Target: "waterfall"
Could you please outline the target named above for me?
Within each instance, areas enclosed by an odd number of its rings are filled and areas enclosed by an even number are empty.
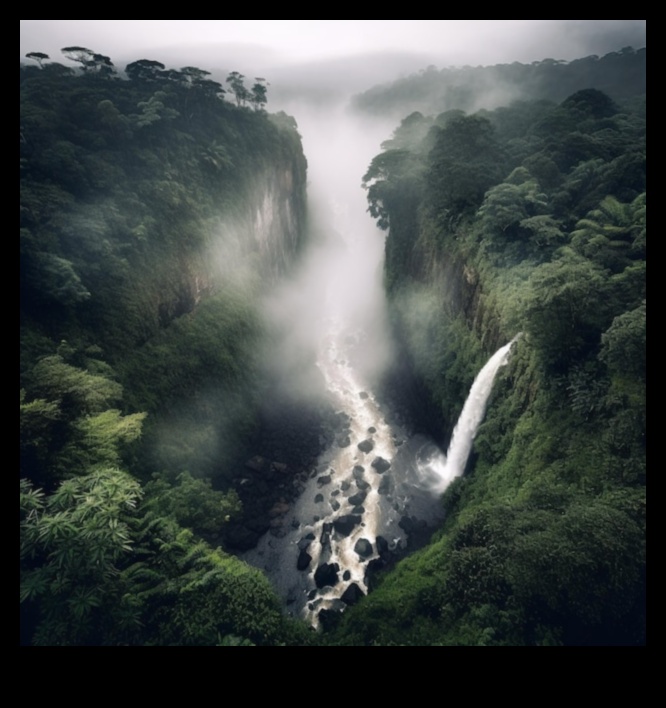
[[[516,335],[510,342],[499,349],[488,361],[475,378],[456,425],[446,455],[439,450],[417,461],[418,470],[425,484],[438,494],[442,494],[452,481],[463,474],[478,428],[483,420],[495,377],[499,369],[507,363],[512,345],[520,335]]]

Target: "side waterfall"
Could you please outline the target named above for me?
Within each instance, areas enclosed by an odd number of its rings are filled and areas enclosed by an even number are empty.
[[[436,494],[442,494],[452,481],[463,474],[477,431],[483,419],[495,377],[500,368],[507,363],[512,345],[520,337],[519,333],[510,342],[499,349],[486,363],[474,380],[454,430],[446,456],[440,452],[418,461],[418,471],[426,485]]]

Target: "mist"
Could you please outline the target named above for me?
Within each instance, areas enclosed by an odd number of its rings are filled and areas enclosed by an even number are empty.
[[[353,337],[357,343],[355,364],[364,377],[377,380],[390,358],[390,344],[386,329],[382,278],[384,235],[369,216],[361,179],[370,161],[387,135],[388,126],[354,117],[341,102],[334,108],[325,108],[304,104],[287,106],[291,115],[298,115],[298,127],[308,159],[308,215],[309,229],[308,246],[297,269],[266,301],[265,310],[268,321],[282,331],[284,337],[281,352],[271,360],[280,377],[298,377],[302,371],[296,371],[291,362],[300,362],[304,356],[318,357],[324,339],[334,327],[341,337]],[[307,396],[310,391],[297,379],[292,387]]]

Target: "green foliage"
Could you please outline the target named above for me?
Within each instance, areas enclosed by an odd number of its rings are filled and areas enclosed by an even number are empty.
[[[593,55],[567,62],[549,58],[527,64],[516,62],[491,66],[473,66],[437,68],[433,66],[389,83],[376,86],[354,97],[351,102],[354,109],[374,116],[391,117],[396,121],[415,111],[435,116],[445,110],[472,111],[482,107],[490,109],[496,107],[500,96],[507,102],[511,100],[534,103],[549,101],[560,102],[573,93],[577,98],[571,101],[574,107],[581,107],[584,111],[603,114],[611,106],[609,97],[598,98],[598,92],[589,88],[601,89],[616,102],[643,95],[646,90],[646,47],[634,49],[630,47],[620,52],[613,52],[601,57]],[[530,122],[525,120],[525,112],[521,111],[518,121],[511,116],[507,121],[518,134],[524,133]]]
[[[118,567],[120,562],[132,549],[129,523],[141,494],[139,484],[128,475],[116,469],[108,468],[62,483],[54,494],[46,497],[25,480],[21,482],[21,603],[29,603],[25,622],[37,624],[33,644],[64,645],[95,643],[100,629],[99,609],[102,605],[124,623],[124,602]]]
[[[499,180],[501,156],[492,125],[488,120],[475,116],[465,116],[449,121],[444,129],[436,129],[434,144],[429,157],[429,167],[427,182],[432,204],[437,213],[457,215],[468,210],[477,208],[481,203],[484,193]]]
[[[305,211],[305,160],[294,120],[284,114],[271,119],[264,111],[267,83],[259,78],[249,98],[256,111],[226,103],[222,86],[195,67],[167,71],[163,64],[145,59],[126,66],[126,78],[114,76],[110,60],[82,46],[63,50],[80,68],[78,73],[56,64],[21,68],[21,459],[22,489],[21,641],[32,645],[255,645],[308,643],[307,632],[299,624],[283,620],[275,594],[263,575],[205,542],[223,543],[228,521],[242,513],[238,494],[182,470],[228,478],[234,473],[232,462],[253,432],[259,392],[255,355],[262,333],[256,309],[261,288],[272,283],[275,270],[255,237],[254,218],[268,189],[289,207],[290,244],[301,243]],[[143,489],[123,468],[149,480],[155,469],[167,470]],[[166,464],[152,465],[157,441]]]
[[[509,365],[499,374],[485,419],[475,440],[472,473],[456,481],[442,497],[447,519],[429,546],[400,562],[364,600],[346,611],[329,642],[344,645],[639,645],[645,643],[645,204],[644,121],[635,113],[620,114],[612,100],[596,91],[581,91],[559,106],[519,104],[474,118],[453,111],[436,119],[439,126],[416,147],[409,145],[412,174],[427,163],[429,187],[414,200],[399,197],[383,202],[381,218],[388,223],[386,274],[392,281],[391,312],[406,360],[420,385],[420,405],[436,436],[455,420],[476,371],[498,346],[522,331]],[[390,164],[391,152],[408,146],[389,141],[385,159],[374,158],[372,170]],[[467,128],[455,142],[446,132]],[[390,184],[391,170],[376,175]],[[387,256],[399,248],[399,260]]]
[[[241,500],[234,489],[224,493],[212,489],[212,485],[209,479],[196,479],[186,471],[178,475],[175,480],[168,480],[163,476],[159,476],[145,487],[147,499],[146,505],[160,517],[169,516],[173,517],[179,525],[189,528],[199,535],[206,538],[217,538],[223,534],[224,526],[241,514]]]

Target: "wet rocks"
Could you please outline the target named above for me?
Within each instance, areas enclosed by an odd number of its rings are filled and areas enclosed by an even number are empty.
[[[387,471],[391,467],[391,463],[382,457],[378,455],[373,461],[371,465],[372,467],[377,473],[382,474]]]
[[[389,495],[391,491],[391,481],[389,476],[383,476],[378,487],[378,493],[385,496]]]
[[[352,495],[348,499],[349,503],[353,506],[361,505],[364,501],[367,495],[366,491],[362,490]]]
[[[365,453],[368,453],[372,451],[374,447],[374,442],[370,439],[366,439],[357,444],[358,449]]]
[[[308,569],[312,560],[312,556],[309,555],[306,550],[301,550],[298,557],[297,562],[297,571],[303,571]]]
[[[343,536],[348,536],[357,525],[361,523],[362,519],[361,515],[348,514],[346,515],[342,515],[333,521],[333,527],[335,531]]]
[[[337,563],[325,563],[320,565],[315,572],[314,577],[316,587],[320,589],[327,586],[335,586],[338,582],[338,571],[341,569]]]
[[[358,554],[361,559],[366,558],[373,554],[373,550],[372,543],[366,538],[359,538],[354,546],[354,551]]]
[[[353,605],[364,596],[364,594],[360,587],[355,583],[351,583],[347,588],[342,595],[340,599],[347,605]]]

